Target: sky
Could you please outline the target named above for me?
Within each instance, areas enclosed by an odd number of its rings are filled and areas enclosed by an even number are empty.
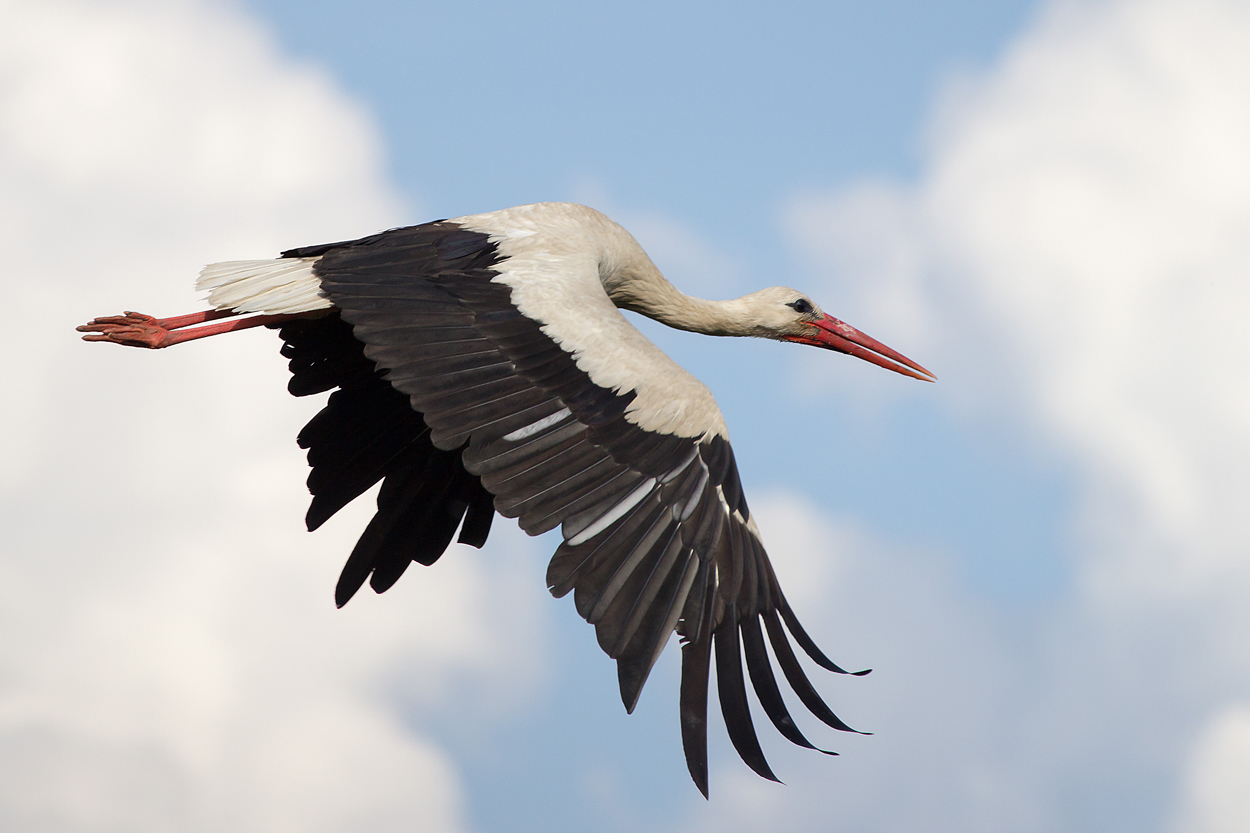
[[[690,4],[291,2],[286,0],[0,0],[0,230],[11,315],[5,328],[0,468],[0,828],[18,831],[658,830],[1231,832],[1250,828],[1250,519],[1250,383],[1245,370],[1250,290],[1250,3],[1227,0],[1045,0],[1041,2]],[[613,667],[567,600],[551,600],[542,580],[555,538],[529,539],[501,518],[483,551],[458,547],[379,597],[368,593],[335,611],[331,588],[371,508],[366,496],[312,536],[303,531],[305,461],[293,438],[319,403],[289,398],[274,334],[256,330],[146,354],[78,342],[74,325],[124,308],[171,315],[201,308],[192,284],[201,265],[542,199],[588,202],[626,225],[678,287],[713,298],[783,283],[937,372],[929,386],[836,355],[774,343],[707,339],[631,319],[714,391],[729,424],[744,484],[782,584],[808,629],[834,660],[873,674],[816,681],[837,713],[872,736],[838,735],[808,719],[804,733],[842,755],[830,758],[762,739],[783,786],[760,780],[739,761],[713,718],[710,801],[690,784],[680,752],[675,645],[661,659],[633,716],[620,707]]]

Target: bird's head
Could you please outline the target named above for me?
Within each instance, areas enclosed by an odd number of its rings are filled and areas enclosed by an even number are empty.
[[[935,375],[917,363],[843,322],[827,314],[806,294],[786,287],[773,287],[746,296],[743,300],[749,300],[759,336],[824,348],[851,355],[895,372],[925,381],[935,381]]]

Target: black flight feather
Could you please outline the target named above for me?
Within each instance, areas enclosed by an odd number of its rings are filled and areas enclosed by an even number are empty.
[[[728,606],[728,617],[716,631],[713,639],[716,662],[718,693],[722,711],[731,741],[744,762],[760,776],[773,781],[779,781],[770,768],[759,745],[750,714],[743,675],[736,604]]]

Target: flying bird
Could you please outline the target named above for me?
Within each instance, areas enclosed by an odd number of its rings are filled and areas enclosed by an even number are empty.
[[[706,728],[711,660],[715,656],[718,697],[730,740],[746,764],[762,777],[777,781],[761,750],[748,706],[743,660],[762,710],[787,740],[816,750],[787,712],[766,648],[766,640],[793,693],[815,717],[837,730],[852,731],[823,701],[801,667],[791,640],[822,668],[845,675],[812,641],[785,599],[744,496],[725,423],[710,391],[644,337],[619,311],[632,310],[674,328],[712,335],[764,337],[840,351],[918,380],[934,381],[930,371],[821,310],[805,293],[779,286],[731,300],[711,301],[685,295],[668,282],[628,231],[593,209],[574,204],[543,203],[395,229],[357,240],[291,249],[276,259],[215,263],[203,269],[196,287],[208,291],[209,311],[163,320],[131,311],[78,326],[86,339],[154,349],[257,325],[277,328],[290,369],[289,392],[298,397],[332,390],[325,407],[297,435],[310,463],[308,529],[313,530],[380,480],[376,512],[346,562],[334,593],[341,608],[366,581],[379,594],[393,585],[412,562],[433,565],[453,539],[478,548],[485,544],[495,513],[514,518],[532,536],[560,526],[563,538],[547,569],[547,585],[556,598],[573,592],[577,613],[595,627],[599,645],[617,663],[621,698],[632,713],[646,678],[674,630],[681,641],[680,721],[684,753],[691,776],[705,798],[708,793]]]

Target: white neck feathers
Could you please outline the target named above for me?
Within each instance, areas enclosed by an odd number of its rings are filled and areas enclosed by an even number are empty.
[[[715,336],[758,336],[763,334],[753,315],[749,296],[737,299],[718,301],[703,299],[683,294],[656,271],[651,275],[632,276],[605,287],[610,297],[618,307],[640,313],[673,328]]]

